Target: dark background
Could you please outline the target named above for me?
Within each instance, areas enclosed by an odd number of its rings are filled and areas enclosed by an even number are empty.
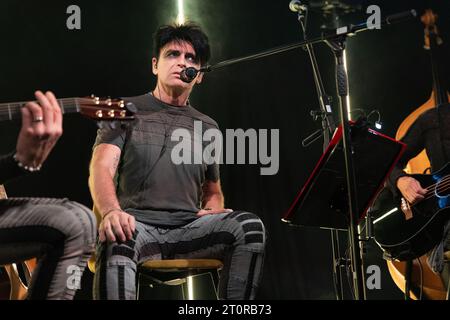
[[[221,176],[227,207],[255,212],[263,219],[269,234],[264,276],[258,297],[262,299],[333,299],[332,264],[329,231],[313,228],[293,228],[279,221],[323,151],[320,141],[304,149],[300,141],[321,126],[309,116],[310,110],[318,107],[311,66],[306,52],[299,49],[255,61],[242,63],[206,75],[204,83],[194,90],[190,101],[198,109],[216,119],[222,129],[231,128],[280,129],[280,165],[278,175],[260,176],[260,165],[221,165]],[[1,0],[0,8],[0,102],[32,100],[34,89],[51,90],[59,97],[77,97],[92,94],[115,97],[137,95],[151,91],[156,83],[151,71],[152,34],[158,25],[174,21],[177,13],[176,1],[25,1]],[[373,109],[380,110],[384,126],[382,132],[394,136],[398,126],[409,113],[424,103],[430,97],[432,82],[429,55],[423,48],[423,25],[418,19],[360,34],[348,40],[349,83],[352,109],[359,108],[369,112]],[[296,15],[288,9],[289,0],[185,0],[185,15],[202,26],[209,35],[213,51],[212,63],[247,55],[278,46],[302,40]],[[64,133],[41,172],[9,182],[6,186],[9,196],[33,196],[66,197],[92,207],[87,183],[89,159],[96,132],[96,124],[76,114],[64,116]],[[441,16],[438,22],[444,41],[450,38],[449,1],[371,0],[345,2],[362,5],[363,10],[334,21],[339,25],[367,20],[366,7],[371,4],[379,4],[383,16],[414,8],[421,14],[425,8],[432,7]],[[379,265],[383,272],[381,290],[368,291],[369,299],[400,299],[402,295],[392,282],[376,245],[371,241],[367,248],[366,263]],[[318,44],[316,52],[326,91],[335,96],[334,58],[326,45]],[[0,127],[2,154],[14,148],[19,122],[3,122]],[[81,9],[81,30],[67,30],[66,25],[66,7],[76,3]],[[318,35],[322,24],[331,22],[313,11],[310,16],[309,35]],[[79,298],[89,298],[92,275],[86,273]],[[448,69],[442,67],[441,71],[448,77]]]

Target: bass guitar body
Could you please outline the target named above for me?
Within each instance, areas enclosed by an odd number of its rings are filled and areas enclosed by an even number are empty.
[[[388,189],[384,189],[377,198],[372,209],[375,238],[380,247],[388,254],[390,258],[401,261],[414,259],[423,255],[434,247],[441,239],[444,225],[449,217],[450,197],[450,165],[448,164],[443,168],[434,174],[428,175],[412,175],[427,191],[425,199],[413,205],[408,203],[405,199],[400,196],[396,196]]]

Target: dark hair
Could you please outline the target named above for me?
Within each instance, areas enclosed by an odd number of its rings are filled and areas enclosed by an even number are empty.
[[[184,41],[189,42],[193,47],[195,51],[196,57],[202,66],[206,65],[211,55],[209,41],[207,35],[203,32],[199,26],[192,22],[181,25],[164,25],[158,28],[153,37],[153,55],[158,58],[161,50],[165,45],[173,41],[177,42]]]

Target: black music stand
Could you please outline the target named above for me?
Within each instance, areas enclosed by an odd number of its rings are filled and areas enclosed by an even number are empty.
[[[322,156],[305,184],[284,216],[283,221],[296,226],[311,226],[329,229],[347,230],[349,225],[347,191],[342,140],[342,125],[336,131],[328,147]],[[353,122],[350,126],[357,187],[358,191],[359,219],[363,218],[367,210],[382,187],[385,180],[400,157],[405,148],[404,144],[369,128],[364,122]]]
[[[351,223],[349,216],[349,206],[343,146],[343,133],[342,126],[339,126],[330,143],[318,162],[309,178],[284,216],[282,220],[294,226],[310,226],[332,230],[333,268],[333,275],[337,299],[343,299],[342,272],[341,267],[346,266],[348,261],[340,256],[339,239],[338,230],[348,231]],[[356,181],[358,210],[357,211],[358,223],[365,215],[387,177],[402,154],[406,145],[369,128],[364,120],[354,123],[350,123],[350,129],[352,153],[355,165],[355,177]],[[359,233],[356,238],[361,240]]]

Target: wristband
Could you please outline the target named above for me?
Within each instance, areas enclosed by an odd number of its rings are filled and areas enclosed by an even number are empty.
[[[13,158],[19,168],[23,169],[29,172],[33,172],[40,171],[40,170],[42,166],[40,165],[33,167],[35,166],[29,166],[25,165],[18,160],[16,154],[15,155],[14,153]]]

